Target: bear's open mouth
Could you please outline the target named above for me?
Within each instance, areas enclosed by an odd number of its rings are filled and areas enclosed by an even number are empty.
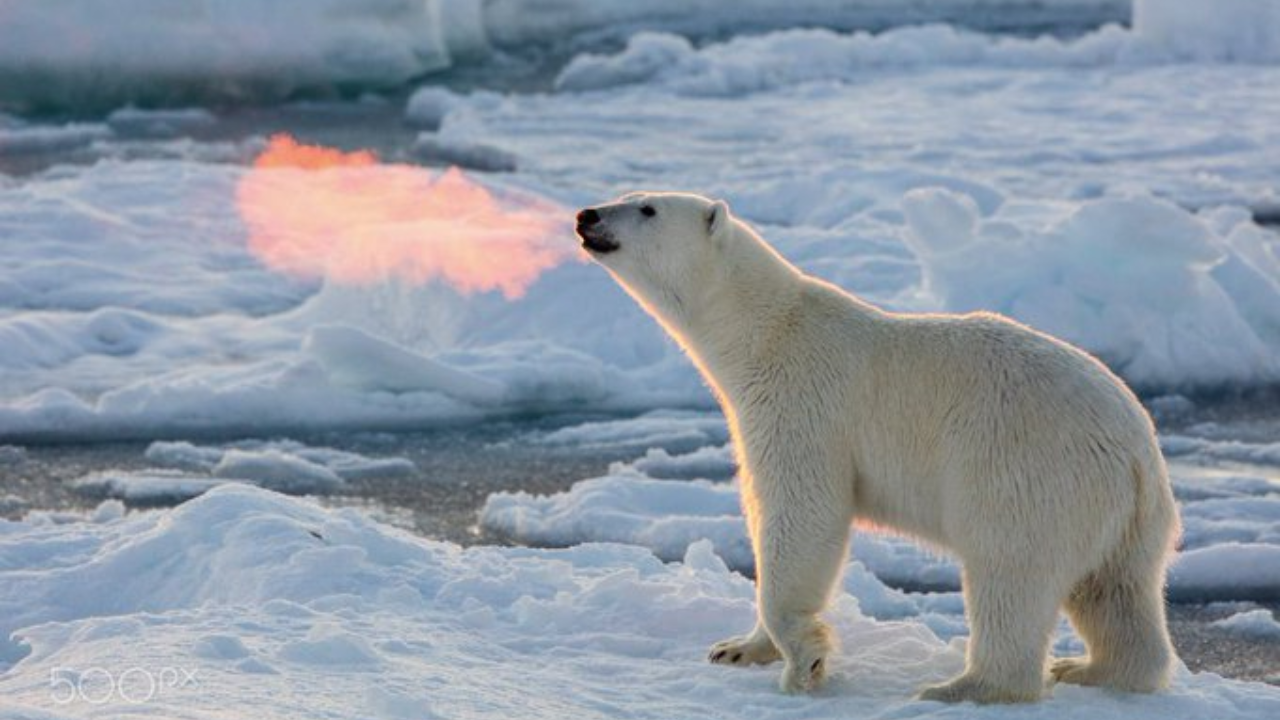
[[[582,246],[589,251],[598,254],[605,254],[618,250],[620,245],[615,241],[606,233],[599,231],[593,231],[589,228],[581,226],[576,227],[576,232],[582,241]]]

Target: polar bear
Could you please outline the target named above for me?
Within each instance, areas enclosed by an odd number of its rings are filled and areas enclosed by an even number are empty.
[[[1028,702],[1043,696],[1048,645],[1061,607],[1087,643],[1088,656],[1056,660],[1049,671],[1055,681],[1150,693],[1166,685],[1175,657],[1167,631],[1163,594],[1166,563],[1179,530],[1175,505],[1150,418],[1126,386],[1093,357],[1066,343],[1000,316],[890,313],[797,270],[719,201],[679,193],[637,193],[578,213],[576,230],[583,247],[683,346],[716,394],[729,423],[739,461],[744,510],[756,560],[758,621],[751,633],[713,645],[709,658],[714,663],[744,665],[785,660],[780,687],[789,692],[813,690],[824,681],[833,639],[818,614],[825,607],[844,561],[853,519],[896,530],[954,554],[962,561],[964,599],[970,630],[965,670],[949,682],[923,689],[919,698],[939,701]]]

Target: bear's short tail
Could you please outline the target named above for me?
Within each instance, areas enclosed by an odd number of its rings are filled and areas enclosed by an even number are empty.
[[[1145,458],[1136,459],[1133,472],[1136,490],[1136,507],[1129,532],[1132,533],[1130,547],[1154,555],[1151,562],[1165,569],[1173,556],[1181,537],[1181,524],[1169,479],[1167,466],[1157,446],[1153,446]]]

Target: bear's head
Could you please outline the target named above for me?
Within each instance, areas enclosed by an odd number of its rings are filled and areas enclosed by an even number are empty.
[[[642,192],[628,194],[612,202],[585,209],[578,213],[576,231],[585,250],[614,276],[623,287],[652,311],[669,319],[678,319],[718,273],[723,271],[725,245],[729,240],[733,223],[726,203],[691,194]]]

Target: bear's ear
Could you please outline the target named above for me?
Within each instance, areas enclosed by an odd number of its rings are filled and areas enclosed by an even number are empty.
[[[706,220],[708,237],[718,237],[729,224],[730,212],[728,204],[723,200],[717,200],[710,206],[706,212]]]

